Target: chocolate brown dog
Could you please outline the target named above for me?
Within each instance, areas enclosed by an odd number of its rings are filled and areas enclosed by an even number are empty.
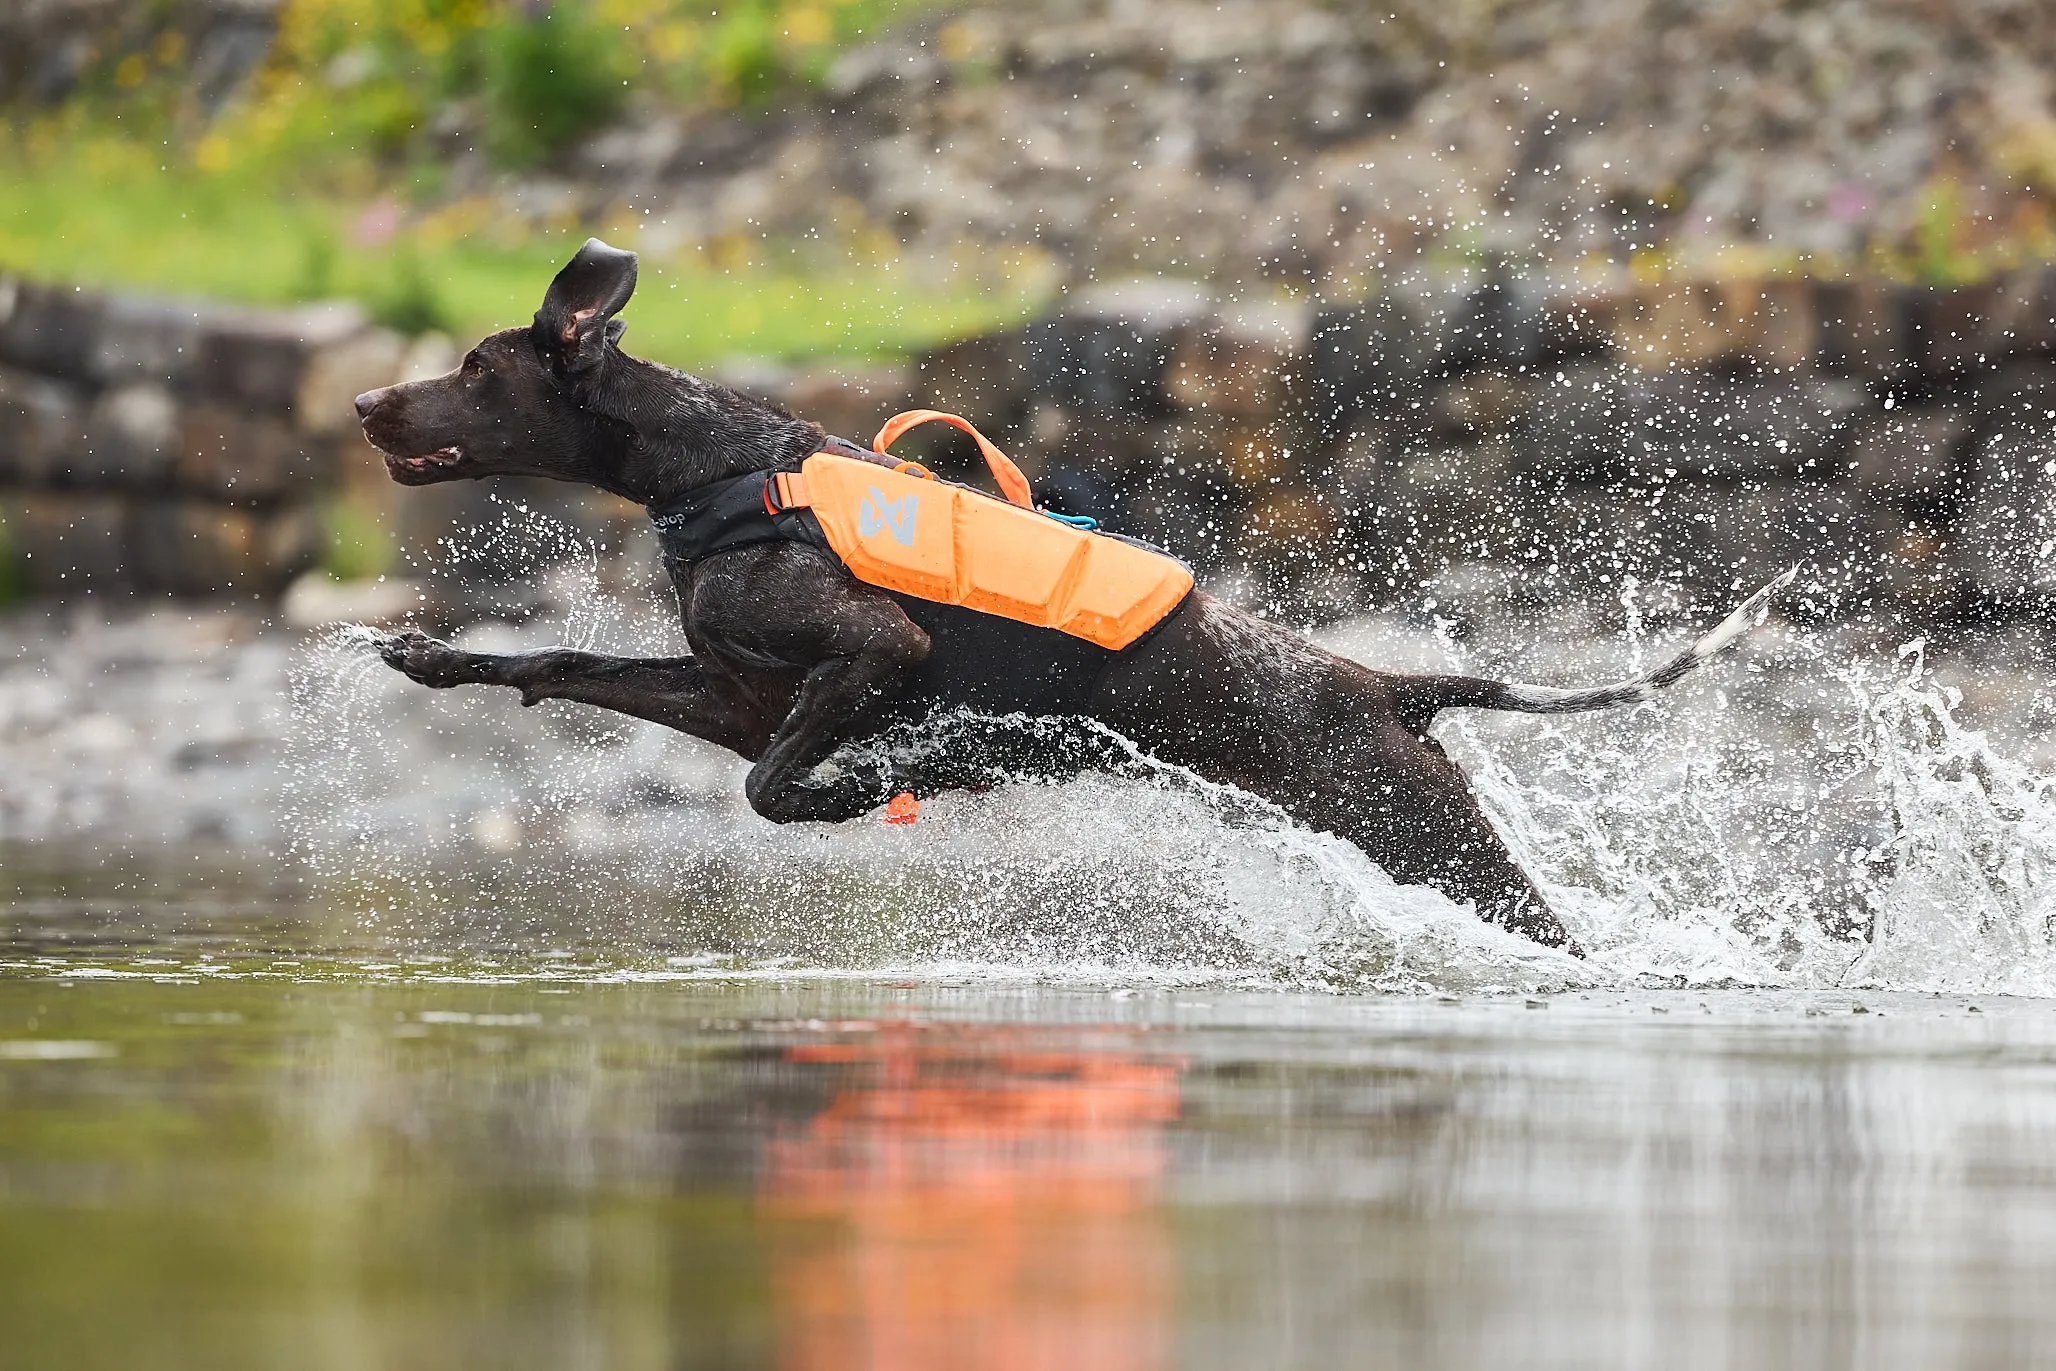
[[[666,543],[690,656],[634,660],[561,649],[500,656],[470,653],[412,631],[383,641],[388,663],[423,685],[493,684],[517,688],[524,704],[560,698],[622,712],[710,741],[753,761],[745,792],[756,812],[777,822],[851,820],[904,791],[922,795],[1024,773],[1053,778],[1133,760],[1109,730],[1152,756],[1267,799],[1301,822],[1351,840],[1399,882],[1434,886],[1493,921],[1553,947],[1570,938],[1486,820],[1460,771],[1425,731],[1442,708],[1465,707],[1558,714],[1642,700],[1734,642],[1790,573],[1766,587],[1693,647],[1638,679],[1588,690],[1558,690],[1453,676],[1384,674],[1326,652],[1296,635],[1196,590],[1151,633],[1119,652],[994,616],[902,596],[859,582],[824,548],[761,523],[758,533]],[[661,532],[703,517],[723,491],[742,490],[833,442],[820,429],[720,387],[619,351],[620,312],[636,286],[636,257],[591,239],[552,283],[532,325],[487,336],[450,376],[380,389],[356,398],[364,432],[406,486],[514,472],[594,485],[650,507]]]

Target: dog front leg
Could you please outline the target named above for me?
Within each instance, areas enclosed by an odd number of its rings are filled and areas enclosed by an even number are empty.
[[[741,717],[708,689],[702,670],[692,657],[646,659],[616,657],[568,649],[549,649],[513,654],[485,654],[466,651],[414,631],[385,637],[378,652],[389,665],[419,683],[438,689],[470,684],[501,685],[519,690],[525,707],[550,698],[582,703],[653,722],[753,758],[761,750],[766,730]]]
[[[861,649],[852,656],[831,657],[809,669],[793,707],[746,778],[745,793],[755,812],[775,822],[820,821],[839,822],[869,811],[890,797],[893,778],[864,768],[821,780],[808,773],[837,746],[860,707],[889,693],[910,669],[925,659],[929,646],[926,634],[893,609],[899,624],[884,624],[865,636]]]

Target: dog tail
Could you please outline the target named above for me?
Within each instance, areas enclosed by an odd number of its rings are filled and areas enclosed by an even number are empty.
[[[1439,710],[1455,707],[1551,714],[1591,711],[1646,700],[1705,662],[1732,648],[1747,631],[1761,622],[1772,595],[1794,580],[1798,567],[1791,568],[1752,595],[1711,631],[1673,657],[1631,679],[1586,689],[1567,689],[1506,683],[1479,678],[1431,675],[1400,678],[1400,712],[1410,729],[1423,730]]]

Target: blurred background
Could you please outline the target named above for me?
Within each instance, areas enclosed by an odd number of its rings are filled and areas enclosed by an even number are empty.
[[[1379,620],[1414,636],[1379,649],[1392,665],[1444,660],[1460,641],[1479,670],[1609,670],[1655,630],[1801,564],[1791,620],[1854,651],[1884,654],[1917,637],[1944,646],[1986,722],[2042,733],[2056,562],[2056,14],[2033,0],[1410,3],[1044,1],[999,9],[917,0],[592,0],[18,0],[0,28],[0,594],[17,648],[0,666],[0,730],[19,763],[0,795],[0,835],[277,833],[274,808],[238,800],[216,818],[133,790],[145,772],[198,792],[266,762],[293,631],[406,616],[441,630],[592,638],[661,650],[669,608],[641,511],[591,491],[514,481],[400,492],[356,431],[348,399],[369,386],[445,371],[476,336],[529,318],[551,273],[590,232],[643,254],[626,346],[731,383],[862,442],[893,411],[928,404],[964,413],[1017,456],[1049,504],[1170,545],[1219,593],[1302,626]],[[949,475],[977,474],[968,443],[914,437]],[[177,654],[242,686],[177,686]],[[1536,657],[1542,639],[1600,645],[1599,657]],[[106,657],[164,666],[110,676]]]
[[[858,439],[915,402],[959,409],[1019,453],[1054,502],[1176,544],[1236,594],[1306,620],[1407,600],[1450,565],[1514,568],[1542,594],[1616,593],[1619,576],[1726,587],[1796,559],[1812,563],[1811,612],[1843,616],[1890,601],[1940,623],[2046,615],[2054,579],[2041,446],[2056,411],[2056,18],[2030,0],[1661,3],[1627,0],[1385,6],[1044,2],[998,10],[913,0],[753,0],[712,9],[664,0],[22,0],[1,17],[0,479],[11,595],[278,594],[310,568],[342,581],[401,572],[456,514],[454,492],[397,500],[356,438],[346,399],[369,384],[442,370],[478,334],[527,319],[553,269],[590,232],[644,255],[628,346],[762,394]],[[631,510],[537,490],[613,551],[635,536]]]
[[[2047,0],[1014,0],[0,0],[0,1367],[959,1366],[969,1345],[1005,1366],[2007,1366],[2055,1363],[2050,1069],[2056,946],[2056,7]],[[1437,735],[1591,957],[1549,955],[1237,796],[1171,773],[936,797],[916,825],[769,826],[742,803],[740,760],[650,725],[499,692],[422,690],[380,666],[355,624],[416,624],[475,648],[677,653],[676,615],[641,511],[591,491],[516,480],[399,490],[354,426],[357,391],[448,370],[477,335],[529,320],[549,279],[589,233],[642,254],[625,347],[765,397],[856,441],[917,404],[961,412],[1015,455],[1049,505],[1166,544],[1216,592],[1370,664],[1587,685],[1646,666],[1789,565],[1802,574],[1746,648],[1647,706],[1569,720],[1445,715]],[[945,475],[983,480],[968,443],[908,438]]]

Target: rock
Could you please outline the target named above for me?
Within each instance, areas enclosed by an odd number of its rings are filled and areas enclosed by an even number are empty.
[[[1164,467],[1140,474],[1123,487],[1110,525],[1114,530],[1153,542],[1201,570],[1218,566],[1230,543],[1240,532],[1240,502],[1224,481],[1213,475]]]
[[[2046,265],[2019,269],[2007,277],[1995,295],[1981,333],[1981,351],[1993,359],[2018,356],[2047,357],[2056,353],[2056,266]]]
[[[1902,297],[1907,314],[1913,363],[1919,374],[1934,378],[1960,377],[1981,369],[1989,363],[1988,323],[2001,299],[1998,286],[1989,283],[1971,286],[1908,288]]]
[[[1267,342],[1233,336],[1217,325],[1183,330],[1173,342],[1163,378],[1163,391],[1170,404],[1182,410],[1200,410],[1246,420],[1267,420],[1277,417],[1283,409],[1292,361],[1291,352]]]
[[[1732,592],[1753,590],[1790,566],[1803,566],[1803,586],[1814,586],[1811,613],[1844,613],[1880,592],[1890,540],[1882,531],[1879,509],[1859,494],[1809,482],[1768,479],[1738,490],[1694,483],[1669,484],[1639,511],[1630,502],[1608,501],[1596,492],[1577,492],[1566,503],[1585,507],[1596,522],[1617,517],[1614,547],[1587,544],[1585,569],[1634,574],[1643,580],[1666,579]]]
[[[292,414],[317,356],[352,339],[367,326],[362,310],[353,304],[339,302],[280,312],[241,311],[221,314],[204,321],[199,340],[199,363],[195,376],[200,394],[239,403],[275,414]]]
[[[1971,408],[1980,433],[2025,438],[2048,432],[2056,423],[2056,358],[2018,358],[1976,378],[1976,389]]]
[[[1895,380],[1910,371],[1914,362],[1908,298],[1902,288],[1883,280],[1868,278],[1851,281],[1822,281],[1815,284],[1813,302],[1819,331],[1815,365],[1828,373],[1868,381]]]
[[[1530,278],[1513,276],[1502,266],[1495,267],[1484,284],[1468,294],[1452,321],[1449,369],[1458,372],[1476,369],[1493,369],[1514,373],[1540,363],[1553,349],[1550,339],[1549,300],[1546,286]]]
[[[84,486],[150,489],[167,485],[178,447],[179,417],[176,402],[162,384],[145,381],[116,386],[101,393],[88,412],[84,441],[71,468],[70,483]]]
[[[60,378],[85,379],[90,373],[90,365],[102,336],[106,299],[97,293],[73,287],[17,282],[12,289],[13,303],[0,325],[0,364]]]
[[[1466,375],[1438,389],[1428,410],[1429,422],[1440,436],[1457,440],[1509,433],[1535,406],[1541,386],[1538,381],[1496,370],[1485,370]]]
[[[4,523],[7,547],[19,585],[31,593],[64,596],[117,587],[128,579],[124,545],[126,510],[122,501],[110,495],[43,492],[0,491],[0,523]]]
[[[1024,339],[1030,394],[1088,413],[1103,416],[1163,417],[1171,411],[1162,383],[1171,348],[1171,334],[1145,323],[1091,317],[1057,316],[1029,325]]]
[[[1882,499],[1932,508],[1955,494],[1964,474],[1973,429],[1968,415],[1956,408],[1935,407],[1884,414],[1867,420],[1858,431],[1845,458],[1850,481],[1858,489]]]
[[[1315,493],[1303,490],[1283,489],[1259,499],[1242,518],[1240,544],[1243,551],[1263,556],[1302,555],[1319,550],[1332,550],[1329,546],[1339,524],[1334,514]]]
[[[1851,425],[1869,402],[1859,386],[1828,378],[1775,377],[1755,382],[1728,381],[1716,374],[1683,371],[1657,376],[1605,362],[1570,363],[1535,394],[1531,417],[1524,426],[1527,469],[1555,471],[1575,479],[1702,477],[1735,479],[1771,473],[1796,474],[1830,461],[1847,441]]]
[[[790,413],[817,423],[829,432],[866,446],[890,416],[915,407],[911,370],[904,366],[853,362],[811,366],[796,373],[783,387],[779,399]],[[973,415],[974,425],[983,422]]]
[[[148,382],[175,389],[189,386],[198,358],[204,308],[194,303],[117,292],[107,296],[97,319],[97,334],[84,378],[104,386]]]
[[[1364,304],[1337,306],[1321,310],[1314,319],[1305,365],[1308,422],[1319,432],[1344,433],[1364,414],[1401,412],[1420,403],[1426,381],[1439,361],[1437,343],[1426,308],[1406,299],[1387,296]]]
[[[233,593],[273,595],[312,562],[318,548],[315,520],[296,510],[269,517],[200,500],[173,498],[130,507],[124,526],[127,581],[139,591],[187,596]]]
[[[381,577],[373,580],[339,581],[320,571],[309,571],[295,578],[286,590],[279,609],[286,623],[298,628],[315,628],[337,624],[394,624],[419,611],[426,599],[423,584],[405,579]]]
[[[1969,495],[1954,532],[1958,561],[1971,579],[1978,599],[1987,610],[2047,616],[2056,612],[2056,443],[2045,434],[2031,439],[1996,439],[1985,444],[1975,457]]]
[[[325,460],[332,448],[296,432],[285,420],[222,403],[204,403],[190,407],[181,417],[174,474],[178,485],[191,492],[242,502],[263,502],[318,489],[336,476],[335,463]]]
[[[303,371],[292,404],[292,419],[302,434],[326,435],[354,431],[359,424],[352,402],[362,392],[395,383],[401,376],[404,362],[423,360],[409,357],[409,344],[390,330],[369,328],[313,352]]]
[[[1029,395],[1026,334],[1016,329],[973,337],[927,353],[917,360],[915,380],[921,404],[970,417],[990,436],[1011,429],[1024,415]]]
[[[46,377],[0,367],[0,488],[8,485],[38,487],[63,484],[85,441],[87,401],[77,389]]]
[[[1657,282],[1636,291],[1614,310],[1611,325],[1612,344],[1624,361],[1654,372],[1681,367],[1699,367],[1720,361],[1755,357],[1766,330],[1763,293],[1753,282],[1717,279]]]

